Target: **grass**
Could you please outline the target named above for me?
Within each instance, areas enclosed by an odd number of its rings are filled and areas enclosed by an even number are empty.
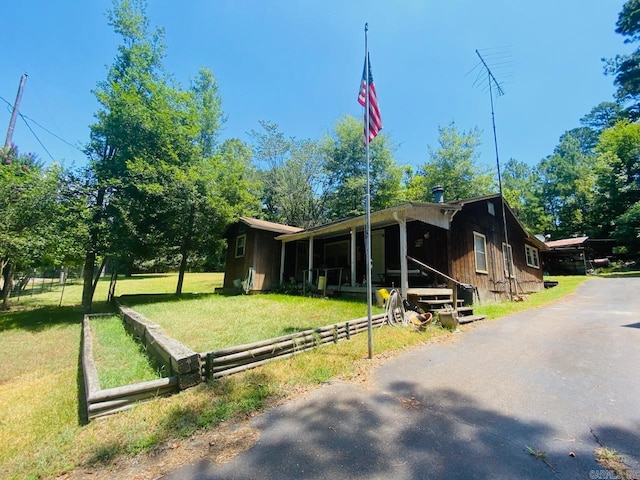
[[[100,388],[104,389],[132,384],[161,378],[160,374],[151,364],[141,344],[135,341],[133,337],[127,333],[119,315],[94,317],[89,321],[93,339],[93,356],[96,366],[100,383]]]
[[[246,297],[214,295],[197,296],[180,300],[173,296],[125,300],[133,309],[162,326],[167,333],[195,351],[204,352],[231,346],[263,340],[366,316],[366,303],[354,300],[334,300],[275,294],[247,296]],[[188,315],[189,329],[184,328],[185,315]],[[385,311],[374,307],[374,314]]]
[[[58,287],[47,293],[23,296],[14,311],[0,313],[0,360],[4,368],[0,375],[0,477],[4,479],[53,477],[78,466],[107,466],[121,456],[131,456],[219,424],[223,421],[238,415],[245,415],[270,405],[282,398],[336,377],[355,379],[364,378],[372,362],[367,359],[367,335],[357,335],[350,341],[328,346],[217,381],[200,385],[174,396],[140,405],[133,409],[87,425],[82,423],[82,375],[79,369],[79,350],[82,313],[79,308],[81,285],[70,285],[65,288],[62,307],[58,308],[61,291]],[[200,337],[215,321],[227,324],[237,320],[258,330],[291,307],[294,312],[279,328],[283,331],[307,327],[317,321],[324,324],[333,315],[323,308],[337,305],[340,311],[355,308],[344,317],[360,317],[363,306],[342,301],[321,300],[305,303],[303,298],[274,296],[252,297],[217,297],[224,300],[218,310],[208,310],[197,302],[213,302],[214,295],[191,295],[191,300],[167,302],[162,308],[175,307],[176,324]],[[450,333],[434,326],[423,333],[401,328],[374,328],[374,353],[381,357]],[[134,293],[166,293],[175,290],[176,275],[147,275],[119,280],[117,294]],[[222,281],[222,274],[186,274],[185,293],[212,292]],[[543,296],[545,302],[554,300],[567,284],[577,286],[573,279],[563,278],[558,287],[533,296],[518,305],[525,308],[543,303],[536,296]],[[108,280],[99,283],[96,295],[98,310],[108,310],[103,301],[108,289]],[[143,308],[160,308],[161,303],[147,303]],[[241,306],[246,302],[251,307],[244,311]]]
[[[474,306],[474,314],[480,314],[484,315],[488,318],[492,319],[544,305],[557,300],[575,291],[578,286],[589,278],[585,276],[563,276],[559,277],[545,277],[546,280],[558,281],[558,285],[540,292],[528,296],[524,301],[508,302],[504,302],[495,304],[477,305]]]
[[[636,478],[633,471],[631,471],[624,461],[624,459],[616,450],[605,447],[600,447],[594,450],[595,460],[614,475],[610,478],[617,478],[623,480],[631,480],[632,478]]]

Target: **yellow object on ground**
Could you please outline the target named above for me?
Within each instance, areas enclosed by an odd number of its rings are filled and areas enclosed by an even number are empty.
[[[382,308],[385,306],[388,299],[390,295],[388,291],[388,290],[383,288],[376,291],[376,294],[377,306]]]

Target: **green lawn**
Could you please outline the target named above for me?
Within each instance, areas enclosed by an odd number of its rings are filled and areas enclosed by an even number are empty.
[[[159,371],[154,369],[141,344],[135,341],[133,337],[127,333],[119,315],[92,317],[89,322],[93,341],[93,358],[96,365],[101,390],[157,379],[162,377]]]
[[[296,332],[367,316],[366,302],[340,299],[335,300],[276,294],[245,296],[226,296],[214,294],[204,296],[196,296],[180,300],[171,295],[163,298],[147,297],[139,299],[126,298],[125,302],[133,309],[162,326],[168,334],[197,352],[206,352],[230,346],[249,343],[290,334]],[[374,314],[385,311],[374,307]],[[184,327],[188,321],[188,328]]]
[[[81,312],[79,308],[81,285],[67,285],[60,309],[61,288],[55,286],[51,292],[24,296],[11,312],[0,312],[0,360],[3,366],[0,383],[0,478],[15,479],[53,477],[75,467],[107,464],[122,455],[134,455],[175,438],[187,437],[197,430],[207,428],[235,415],[255,411],[279,398],[337,376],[347,378],[360,373],[371,364],[367,359],[367,334],[357,335],[351,341],[325,347],[214,382],[203,384],[174,396],[143,404],[133,409],[87,425],[82,424],[82,375],[79,369]],[[280,333],[364,316],[366,305],[353,302],[272,295],[228,297],[207,294],[222,283],[222,274],[186,274],[185,292],[206,294],[186,296],[189,300],[161,299],[136,306],[154,321],[161,322],[168,331],[181,331],[185,342],[198,351],[273,334],[263,329],[268,325]],[[450,332],[434,327],[423,333],[401,328],[384,327],[374,329],[374,352],[383,356],[426,341],[433,336],[450,336]],[[139,276],[119,280],[117,294],[138,293],[171,293],[175,290],[176,274]],[[563,278],[558,288],[534,295],[516,308],[527,308],[538,304],[537,295],[546,303],[576,287],[576,281]],[[105,300],[108,284],[108,280],[99,282],[96,298],[97,310],[108,310]],[[234,330],[233,335],[225,337],[222,330]],[[116,328],[115,337],[123,333]]]

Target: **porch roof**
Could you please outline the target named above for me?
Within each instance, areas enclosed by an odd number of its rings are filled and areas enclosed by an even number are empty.
[[[442,203],[431,203],[410,202],[371,213],[371,228],[379,228],[397,223],[401,220],[409,221],[417,220],[448,230],[454,214],[462,209],[462,205],[457,205]],[[320,238],[333,236],[350,230],[361,231],[365,229],[365,215],[355,216],[297,232],[280,235],[276,239],[286,242],[312,237]]]
[[[584,245],[589,238],[588,236],[580,237],[550,241],[546,242],[547,247],[552,250],[566,248],[573,248],[584,247]]]
[[[242,223],[253,229],[266,231],[283,234],[299,232],[303,230],[302,228],[281,224],[267,221],[250,217],[242,216],[238,218],[238,222]],[[224,230],[223,237],[228,234],[230,226],[235,224],[231,224]]]

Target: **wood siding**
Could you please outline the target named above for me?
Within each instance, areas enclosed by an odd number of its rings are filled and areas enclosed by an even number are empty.
[[[503,299],[509,292],[509,286],[504,269],[503,243],[505,239],[503,231],[502,211],[498,198],[467,204],[454,218],[451,230],[449,231],[451,251],[451,276],[461,282],[477,286],[481,302],[493,302]],[[507,211],[507,229],[513,256],[515,282],[511,282],[514,294],[528,293],[543,290],[542,269],[527,266],[525,252],[526,236],[511,215]],[[486,253],[487,273],[477,272],[474,245],[474,232],[484,235],[486,239]],[[493,203],[495,215],[490,214],[488,210],[488,202]]]
[[[247,277],[250,267],[254,268],[253,290],[259,291],[275,289],[279,284],[281,245],[280,241],[274,240],[278,233],[253,229],[243,223],[239,222],[229,228],[227,232],[227,240],[228,244],[225,274],[223,285],[224,290],[234,290],[234,280],[238,279],[243,280]],[[239,235],[246,235],[245,250],[245,255],[236,259],[236,241]]]

